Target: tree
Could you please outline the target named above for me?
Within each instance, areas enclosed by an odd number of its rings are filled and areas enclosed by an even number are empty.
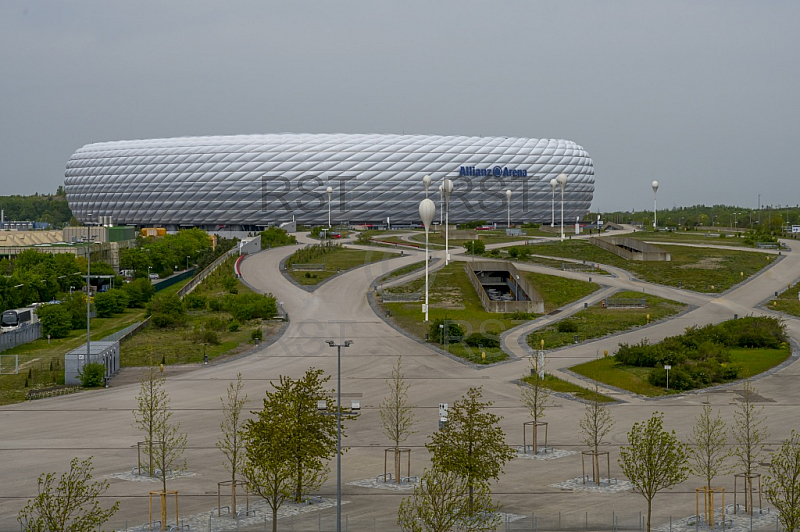
[[[180,432],[180,424],[171,424],[172,413],[169,409],[169,396],[164,388],[165,379],[159,376],[157,367],[151,365],[140,380],[140,391],[137,397],[137,410],[133,411],[135,421],[134,426],[145,434],[145,452],[149,460],[148,475],[157,477],[162,482],[161,505],[161,516],[162,530],[166,530],[167,521],[166,508],[166,494],[168,474],[186,469],[185,459],[181,462],[187,441],[187,435]]]
[[[614,425],[609,409],[600,402],[598,398],[599,393],[597,384],[594,389],[595,394],[592,400],[587,403],[584,417],[580,420],[579,425],[583,433],[582,438],[582,442],[590,448],[592,452],[592,471],[594,484],[598,486],[600,481],[599,452],[599,448],[603,439],[612,429]]]
[[[74,457],[70,464],[70,472],[62,474],[56,484],[56,473],[41,474],[38,479],[38,494],[20,513],[18,518],[24,530],[30,532],[92,532],[102,527],[119,509],[119,500],[109,508],[104,510],[100,505],[99,498],[109,487],[108,481],[92,482],[92,458],[81,461]]]
[[[243,435],[246,459],[243,466],[243,472],[247,480],[249,490],[258,494],[266,501],[272,511],[272,531],[277,532],[277,512],[284,502],[292,496],[295,473],[295,461],[290,449],[292,434],[294,428],[292,419],[294,415],[291,406],[282,401],[278,394],[269,392],[263,402],[264,408],[257,413],[257,420],[246,420]]]
[[[779,518],[784,530],[788,532],[797,532],[800,528],[800,436],[793,430],[790,438],[783,441],[781,447],[777,452],[772,454],[769,473],[764,482],[766,497],[775,507],[779,512]]]
[[[550,389],[545,386],[544,361],[539,362],[538,358],[530,356],[529,361],[532,370],[530,376],[526,376],[525,380],[521,380],[519,385],[521,398],[521,402],[529,411],[534,422],[533,443],[533,449],[535,455],[538,451],[537,427],[540,419],[544,417],[546,408],[549,405]],[[522,452],[528,452],[524,448]]]
[[[401,473],[400,446],[413,432],[412,427],[414,423],[414,417],[412,409],[408,405],[408,391],[409,385],[405,382],[402,371],[402,357],[398,357],[396,364],[392,369],[392,379],[386,381],[389,387],[390,393],[384,400],[380,407],[380,415],[385,435],[393,442],[394,446],[395,483],[399,483]]]
[[[672,487],[686,480],[688,471],[686,447],[676,437],[674,431],[668,432],[663,429],[663,414],[656,412],[648,421],[634,424],[628,435],[628,446],[620,447],[620,457],[618,461],[624,473],[633,485],[633,490],[641,494],[647,501],[647,532],[651,530],[652,501],[658,492]]]
[[[286,499],[293,496],[300,503],[304,494],[319,487],[325,479],[328,471],[326,461],[335,456],[337,443],[337,422],[335,417],[321,413],[318,408],[318,401],[325,401],[327,411],[334,411],[335,405],[322,385],[330,379],[322,376],[322,370],[309,368],[301,379],[295,380],[281,375],[279,384],[272,383],[274,391],[267,391],[262,410],[256,413],[258,419],[246,421],[244,432],[246,458],[244,472],[250,488],[265,499],[273,512],[273,530],[276,530],[277,511]]]
[[[468,254],[482,254],[486,252],[485,244],[482,240],[478,239],[479,240],[469,240],[464,243],[464,246]]]
[[[488,411],[493,402],[481,402],[482,392],[480,387],[469,389],[462,399],[455,402],[448,414],[447,422],[442,430],[433,434],[426,448],[433,454],[432,461],[435,467],[439,467],[442,471],[454,473],[466,481],[469,497],[469,515],[473,515],[476,508],[474,495],[476,490],[483,490],[491,479],[497,480],[506,462],[512,459],[515,453],[505,442],[505,435],[498,422],[503,418]]]
[[[59,304],[45,305],[39,308],[37,313],[42,325],[42,332],[44,336],[49,335],[53,338],[63,338],[69,335],[72,327],[72,318],[68,309]]]
[[[501,519],[498,513],[499,507],[492,502],[490,492],[486,484],[480,484],[471,489],[466,480],[454,472],[448,472],[434,466],[431,470],[426,470],[411,496],[401,502],[398,514],[398,523],[404,532],[448,532],[452,531],[469,532],[493,531],[499,526]]]
[[[733,434],[737,445],[733,451],[745,476],[745,510],[749,513],[753,513],[753,490],[752,477],[761,460],[765,442],[768,437],[768,431],[762,426],[765,420],[763,413],[763,407],[756,407],[754,403],[757,396],[757,391],[752,385],[750,381],[746,381],[743,388],[743,397],[734,413],[734,421]]]
[[[727,447],[727,435],[728,429],[719,414],[714,417],[710,404],[705,404],[702,411],[696,419],[696,423],[689,438],[689,448],[690,468],[692,473],[706,481],[705,486],[707,490],[705,498],[705,506],[707,514],[707,522],[712,522],[709,517],[713,518],[712,497],[712,481],[716,476],[728,473],[731,469],[725,465],[726,459],[732,455],[732,451]]]
[[[247,400],[247,395],[243,391],[242,375],[240,371],[237,375],[236,381],[229,384],[227,391],[227,400],[221,397],[223,412],[223,420],[219,426],[223,436],[216,444],[217,448],[224,454],[226,461],[222,464],[231,475],[232,502],[231,507],[231,516],[235,518],[237,514],[236,492],[237,476],[242,470],[245,456],[242,430],[245,423],[241,413]]]

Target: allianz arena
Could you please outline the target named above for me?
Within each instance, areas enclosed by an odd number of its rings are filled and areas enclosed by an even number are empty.
[[[439,184],[447,177],[455,184],[450,200],[450,223],[480,220],[505,224],[508,210],[512,223],[550,222],[553,196],[550,180],[563,172],[568,178],[564,194],[564,221],[569,224],[589,211],[594,191],[593,161],[582,147],[569,140],[484,137],[357,134],[269,134],[230,136],[192,137],[91,143],[79,149],[68,160],[64,185],[72,213],[83,222],[109,216],[114,223],[144,226],[223,228],[250,230],[293,220],[306,224],[327,224],[329,212],[333,223],[372,224],[419,224],[418,205],[425,195],[422,177],[427,174],[433,178],[428,194],[440,210]],[[561,217],[561,192],[555,192],[555,223]],[[510,204],[506,198],[506,189],[511,191]]]

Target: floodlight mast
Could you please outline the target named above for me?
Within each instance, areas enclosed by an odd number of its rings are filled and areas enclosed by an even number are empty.
[[[443,189],[445,205],[445,267],[449,264],[450,260],[449,247],[449,199],[454,187],[451,179],[445,179],[443,183]]]
[[[554,214],[555,194],[558,184],[557,180],[554,178],[550,180],[550,185],[552,193],[551,208],[551,228],[554,227]]]
[[[507,201],[507,228],[510,228],[510,205],[512,194],[511,190],[506,190],[505,194]]]
[[[561,194],[561,234],[560,238],[563,243],[565,238],[564,231],[564,193],[567,181],[567,174],[562,173],[557,176],[556,180],[560,186]]]

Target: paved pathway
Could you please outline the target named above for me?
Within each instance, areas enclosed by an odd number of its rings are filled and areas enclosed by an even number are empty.
[[[393,329],[371,311],[365,293],[372,282],[392,269],[421,260],[422,254],[416,252],[340,274],[311,293],[298,288],[278,272],[278,264],[300,245],[269,250],[245,259],[241,273],[250,284],[275,295],[289,313],[292,321],[280,340],[250,356],[224,364],[169,376],[168,387],[176,419],[189,434],[188,467],[193,476],[173,481],[168,488],[180,490],[182,514],[201,514],[216,506],[216,483],[227,478],[215,443],[219,436],[220,398],[237,372],[243,372],[250,410],[258,409],[265,389],[281,375],[298,376],[311,365],[336,375],[336,351],[325,344],[325,340],[352,339],[354,344],[342,352],[342,392],[346,398],[360,398],[363,415],[349,424],[342,480],[351,529],[368,529],[381,522],[381,529],[390,530],[402,494],[345,484],[383,473],[383,449],[389,443],[381,431],[378,407],[388,391],[385,381],[396,358],[401,355],[418,424],[408,443],[412,450],[412,474],[420,474],[428,459],[424,444],[429,434],[437,429],[438,403],[455,401],[471,386],[481,386],[502,420],[510,445],[521,445],[521,425],[527,418],[512,381],[528,371],[525,359],[478,370],[442,356]],[[94,456],[96,478],[128,471],[136,464],[135,444],[141,437],[131,425],[138,387],[132,383],[101,390],[0,408],[0,472],[0,529],[16,529],[15,516],[28,498],[36,494],[36,477],[42,471],[63,471],[72,457]],[[593,279],[607,290],[631,287],[692,304],[698,307],[676,319],[611,338],[559,350],[550,356],[551,367],[564,367],[613,350],[620,341],[636,342],[646,337],[653,341],[681,332],[687,325],[722,321],[736,314],[767,313],[755,307],[800,275],[800,253],[790,251],[765,272],[723,295],[707,296],[641,282],[623,275]],[[570,493],[550,486],[581,475],[580,454],[551,461],[519,460],[510,464],[494,491],[508,511],[520,514],[541,513],[633,514],[644,508],[643,498],[631,493]],[[647,401],[632,398],[611,408],[617,426],[608,439],[612,458],[611,476],[622,476],[614,458],[631,425],[658,410],[665,412],[667,426],[685,437],[702,402],[711,402],[730,422],[737,399],[736,386],[720,390]],[[768,418],[769,450],[800,425],[796,412],[800,391],[796,385],[798,369],[796,363],[756,381]],[[581,403],[557,398],[547,412],[550,445],[564,450],[581,450],[577,424],[585,409]],[[113,477],[108,495],[123,501],[116,522],[145,522],[148,505],[147,486]],[[659,496],[653,523],[665,523],[671,516],[686,516],[694,509],[694,489],[701,482],[693,478],[675,491]],[[800,323],[794,319],[786,321],[791,337],[800,340]],[[320,493],[329,499],[334,493],[334,483],[329,480]],[[719,480],[732,492],[732,476]],[[564,271],[565,276],[586,276]]]

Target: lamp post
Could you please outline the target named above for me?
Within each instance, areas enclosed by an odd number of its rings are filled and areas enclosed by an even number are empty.
[[[738,212],[734,212],[734,227],[737,228],[738,228],[738,214],[741,214]]]
[[[86,359],[83,364],[90,362],[90,321],[91,317],[90,306],[90,297],[91,293],[90,286],[90,271],[91,249],[91,236],[90,231],[91,225],[92,213],[87,213],[87,220],[86,224],[87,228],[87,246],[86,250],[87,264],[87,274],[86,285],[87,299],[86,303],[87,327]]]
[[[428,192],[430,184],[432,180],[431,176],[426,174],[423,178],[423,182],[425,191],[425,198],[428,199]]]
[[[332,227],[331,222],[331,198],[333,190],[332,187],[328,186],[326,190],[327,195],[328,199],[328,221],[329,229]]]
[[[515,301],[519,301],[519,274],[515,275]]]
[[[561,194],[561,229],[560,240],[563,242],[565,238],[564,233],[564,193],[567,181],[567,174],[562,173],[557,176],[556,180],[560,186]]]
[[[551,208],[551,227],[554,227],[554,212],[555,194],[558,184],[557,180],[554,178],[550,180],[550,185],[552,193]]]
[[[507,203],[507,228],[510,228],[510,204],[512,193],[510,190],[506,190],[505,195],[506,195]]]
[[[419,209],[420,216],[423,222],[425,230],[425,302],[423,306],[424,321],[428,323],[429,289],[429,252],[428,248],[429,244],[429,227],[435,214],[435,203],[426,197],[420,202]]]
[[[653,226],[654,230],[657,230],[657,205],[656,201],[657,191],[659,187],[659,182],[654,180],[651,184],[654,194],[654,213]]]
[[[443,185],[439,184],[438,190],[440,195],[440,228],[443,222],[443,218],[442,220],[444,210],[443,207],[443,200],[444,194],[443,189]]]
[[[445,265],[448,265],[450,260],[449,249],[449,201],[453,188],[453,182],[449,179],[445,179],[443,183],[443,189],[445,205],[445,254]]]
[[[350,346],[353,342],[350,340],[345,340],[343,344],[337,344],[331,340],[327,340],[328,346],[337,348],[337,528],[337,532],[341,532],[341,414],[342,410],[341,403],[341,348]]]

